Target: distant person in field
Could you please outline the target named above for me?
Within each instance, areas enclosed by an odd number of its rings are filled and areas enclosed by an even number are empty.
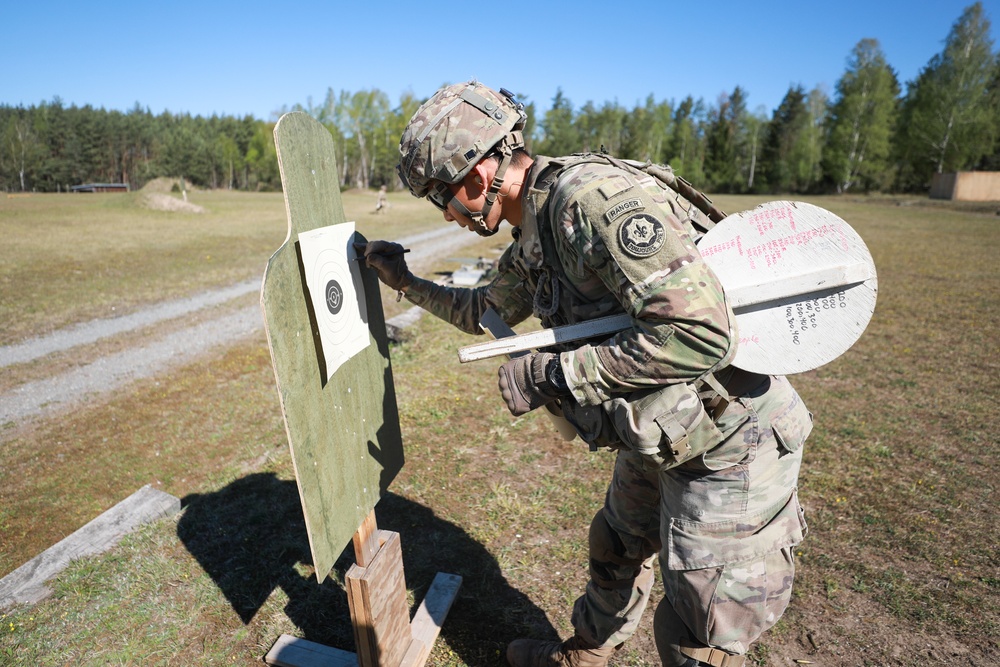
[[[387,189],[386,185],[382,185],[378,191],[375,213],[384,213],[389,206],[389,203],[387,195]]]
[[[634,327],[606,338],[561,345],[507,361],[498,371],[498,392],[513,416],[556,405],[591,448],[615,451],[616,463],[603,506],[589,526],[590,582],[572,610],[573,636],[562,642],[519,639],[508,645],[506,658],[513,665],[602,667],[635,631],[650,597],[657,556],[666,592],[652,620],[657,649],[665,666],[741,666],[752,643],[779,620],[790,599],[794,572],[793,549],[803,538],[807,527],[795,493],[804,443],[813,423],[810,414],[786,378],[751,374],[728,365],[735,353],[735,319],[718,281],[695,247],[707,221],[693,206],[648,173],[603,153],[552,158],[531,156],[523,149],[524,108],[505,90],[498,92],[474,81],[442,88],[416,112],[401,137],[399,175],[412,194],[433,202],[447,220],[483,236],[495,235],[504,219],[514,228],[492,283],[476,288],[444,287],[411,274],[397,243],[373,241],[365,249],[366,262],[386,285],[464,331],[480,334],[479,317],[491,306],[512,326],[534,315],[548,328],[627,312]]]

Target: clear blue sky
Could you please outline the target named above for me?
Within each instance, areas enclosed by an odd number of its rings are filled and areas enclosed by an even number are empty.
[[[314,2],[204,1],[75,3],[31,0],[5,2],[0,53],[0,104],[33,106],[60,96],[64,103],[127,111],[137,103],[155,113],[250,115],[266,120],[283,107],[322,101],[328,89],[352,91],[378,87],[395,103],[406,90],[424,99],[441,85],[475,77],[494,88],[507,87],[546,111],[559,86],[577,109],[586,102],[616,101],[629,108],[652,94],[658,100],[679,100],[689,94],[710,103],[739,84],[749,93],[748,109],[773,111],[791,85],[825,86],[831,95],[852,49],[861,38],[877,38],[904,88],[943,46],[943,40],[970,0],[842,0],[838,2],[694,0],[673,1],[589,0],[544,2]],[[983,2],[997,49],[1000,0]]]

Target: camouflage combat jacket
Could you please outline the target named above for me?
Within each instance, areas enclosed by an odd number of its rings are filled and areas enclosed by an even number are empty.
[[[536,158],[522,191],[522,225],[514,230],[514,240],[499,260],[498,273],[490,284],[473,289],[449,288],[418,279],[407,291],[407,299],[471,334],[483,333],[477,323],[485,309],[491,306],[512,326],[534,314],[548,328],[626,312],[633,320],[633,327],[606,339],[571,343],[557,350],[573,399],[562,401],[563,410],[585,441],[601,446],[649,447],[668,428],[663,413],[676,422],[669,427],[695,431],[705,416],[692,383],[726,365],[735,352],[735,317],[726,303],[720,283],[696,250],[694,221],[703,214],[645,172],[603,155],[576,155],[563,158]],[[714,443],[690,443],[701,452]]]

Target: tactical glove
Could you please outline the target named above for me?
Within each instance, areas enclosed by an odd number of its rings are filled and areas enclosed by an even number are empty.
[[[359,253],[363,253],[366,265],[376,271],[380,280],[390,288],[399,291],[411,284],[414,278],[413,274],[409,270],[403,255],[405,249],[400,244],[386,241],[377,240],[366,243],[354,243],[355,250]]]
[[[510,412],[515,416],[519,416],[553,401],[562,396],[570,395],[559,361],[559,355],[542,352],[512,359],[501,366],[498,372],[500,392]]]

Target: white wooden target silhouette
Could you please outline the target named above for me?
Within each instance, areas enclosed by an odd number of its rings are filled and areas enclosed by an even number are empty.
[[[699,251],[719,278],[737,317],[739,346],[733,365],[751,372],[783,375],[817,368],[841,355],[859,339],[873,315],[877,293],[877,278],[872,257],[861,237],[842,219],[825,209],[802,202],[776,201],[728,217],[712,229],[699,243]]]
[[[843,220],[827,210],[804,202],[774,201],[745,212],[730,215],[713,227],[699,242],[699,251],[718,277],[737,319],[738,350],[732,365],[763,374],[786,375],[814,369],[840,356],[860,338],[874,311],[877,293],[877,277],[872,257],[860,236]],[[462,363],[614,333],[632,327],[634,321],[627,315],[615,315],[572,325],[537,331],[461,348],[458,355]]]

